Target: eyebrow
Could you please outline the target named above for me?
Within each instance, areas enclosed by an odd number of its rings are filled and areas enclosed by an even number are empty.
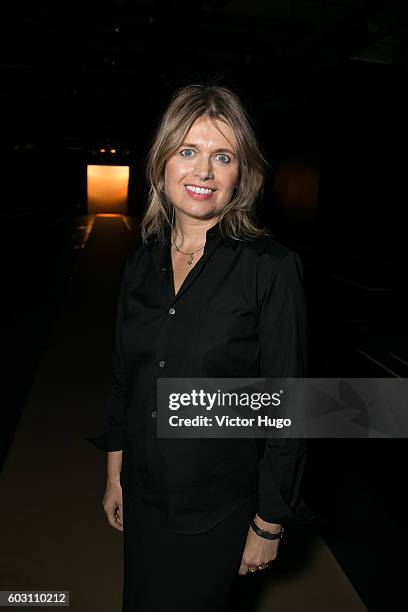
[[[223,152],[227,152],[234,156],[236,155],[234,152],[227,148],[219,148],[213,151],[215,153]],[[192,143],[188,143],[184,142],[181,146],[185,146],[194,148],[198,149],[201,148],[197,145]]]

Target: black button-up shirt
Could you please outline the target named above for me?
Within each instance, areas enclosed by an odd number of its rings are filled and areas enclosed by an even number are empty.
[[[166,243],[162,245],[155,241],[139,246],[127,259],[122,278],[117,315],[112,385],[107,404],[107,429],[105,433],[86,439],[106,451],[123,450],[121,482],[125,494],[147,499],[162,509],[172,530],[193,534],[208,529],[253,496],[257,497],[257,514],[266,521],[280,523],[302,523],[315,520],[316,516],[307,506],[300,494],[305,457],[305,441],[294,439],[269,439],[260,444],[254,439],[173,439],[157,438],[157,378],[236,377],[300,377],[306,376],[306,311],[302,280],[302,263],[297,253],[267,236],[243,241],[221,236],[218,223],[207,231],[203,255],[189,272],[176,295],[171,257],[170,231],[166,232]]]

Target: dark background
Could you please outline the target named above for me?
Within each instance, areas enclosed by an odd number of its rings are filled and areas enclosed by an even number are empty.
[[[210,79],[235,90],[250,113],[263,151],[271,166],[260,203],[260,217],[281,241],[298,250],[304,263],[310,326],[310,377],[404,377],[408,375],[406,272],[405,186],[408,41],[406,4],[403,0],[366,2],[362,0],[195,1],[75,1],[16,3],[3,5],[1,33],[2,202],[5,304],[3,336],[8,357],[1,400],[8,408],[1,439],[1,461],[6,457],[41,355],[47,348],[50,330],[64,296],[81,239],[83,216],[87,214],[86,163],[130,164],[128,214],[136,223],[141,219],[146,201],[145,158],[157,122],[176,87]],[[369,610],[397,610],[397,593],[403,591],[405,516],[404,493],[406,440],[337,440],[311,440],[305,492],[311,506],[324,518],[320,531]]]

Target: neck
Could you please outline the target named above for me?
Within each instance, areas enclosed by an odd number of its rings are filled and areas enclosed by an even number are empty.
[[[176,217],[174,227],[172,234],[172,243],[176,243],[177,247],[186,252],[192,251],[204,245],[206,240],[206,232],[218,222],[218,217],[206,221],[188,220],[181,220]]]

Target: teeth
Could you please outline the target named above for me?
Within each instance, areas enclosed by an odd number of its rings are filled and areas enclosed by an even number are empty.
[[[211,189],[199,188],[193,186],[187,185],[186,188],[196,193],[201,194],[208,194],[212,193],[212,191]]]

